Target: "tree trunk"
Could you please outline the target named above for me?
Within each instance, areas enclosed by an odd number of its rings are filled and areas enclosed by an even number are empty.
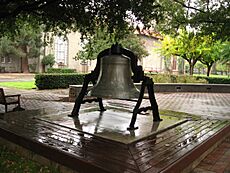
[[[46,72],[45,71],[45,66],[46,65],[42,64],[42,73]]]
[[[207,68],[207,76],[209,77],[211,69],[212,66],[208,65]]]
[[[26,56],[22,58],[22,72],[25,73],[29,73],[29,69],[28,60],[27,56]]]
[[[211,68],[214,62],[209,63],[211,64],[206,64],[207,66],[207,76],[209,77],[210,76]]]
[[[22,63],[21,61],[22,65],[22,72],[25,73],[29,73],[29,68],[28,57],[29,47],[27,46],[25,46],[22,48],[25,54],[25,57],[22,57]]]
[[[192,76],[193,75],[193,71],[194,67],[193,63],[189,63],[189,74]]]

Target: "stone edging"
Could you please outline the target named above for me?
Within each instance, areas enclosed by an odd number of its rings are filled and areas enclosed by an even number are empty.
[[[230,93],[230,84],[192,84],[174,83],[156,83],[155,82],[154,87],[155,92],[200,92],[217,93]],[[69,88],[69,101],[74,101],[76,97],[79,93],[81,91],[82,85],[70,85]],[[135,86],[139,89],[141,85],[140,83],[136,83]],[[92,88],[92,85],[89,85],[89,89]]]

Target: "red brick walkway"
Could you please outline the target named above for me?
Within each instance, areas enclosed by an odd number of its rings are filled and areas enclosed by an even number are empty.
[[[230,136],[227,138],[211,153],[191,172],[195,173],[230,173]]]

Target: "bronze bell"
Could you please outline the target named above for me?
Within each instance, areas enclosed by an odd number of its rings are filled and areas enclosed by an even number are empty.
[[[90,73],[85,76],[83,85],[81,90],[78,96],[75,101],[74,108],[69,116],[79,116],[80,105],[89,102],[95,101],[99,103],[100,111],[102,112],[106,110],[103,105],[102,98],[107,98],[124,99],[128,100],[132,98],[139,98],[136,100],[131,100],[137,102],[133,110],[133,114],[131,120],[128,130],[134,130],[139,127],[135,127],[135,123],[137,118],[137,114],[138,114],[144,111],[145,112],[152,109],[153,121],[161,121],[159,114],[158,107],[154,94],[154,84],[151,78],[147,76],[145,76],[141,66],[137,65],[137,58],[135,54],[129,50],[124,48],[117,44],[111,46],[111,48],[106,49],[100,52],[97,57],[97,63],[95,69]],[[144,96],[145,89],[147,89],[151,106],[144,107],[140,107]],[[84,98],[88,90],[88,86],[91,81],[94,85],[95,84],[88,94],[97,98]],[[140,94],[134,85],[133,81],[137,82],[141,82],[141,87]]]
[[[110,55],[102,57],[100,67],[100,73],[96,84],[89,93],[90,97],[91,96],[102,98],[127,99],[136,98],[140,97],[139,96],[139,92],[135,86],[131,78],[132,73],[131,72],[131,67],[130,58],[126,56],[117,54],[115,55]]]

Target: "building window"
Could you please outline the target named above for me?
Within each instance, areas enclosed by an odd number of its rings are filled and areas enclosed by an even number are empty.
[[[55,40],[55,60],[58,64],[60,63],[66,65],[67,63],[68,46],[68,42],[66,40],[65,41],[63,37],[57,37]]]
[[[3,57],[1,57],[1,63],[5,63],[5,58]]]
[[[6,59],[6,63],[11,63],[12,62],[12,58],[11,57],[7,57]]]

